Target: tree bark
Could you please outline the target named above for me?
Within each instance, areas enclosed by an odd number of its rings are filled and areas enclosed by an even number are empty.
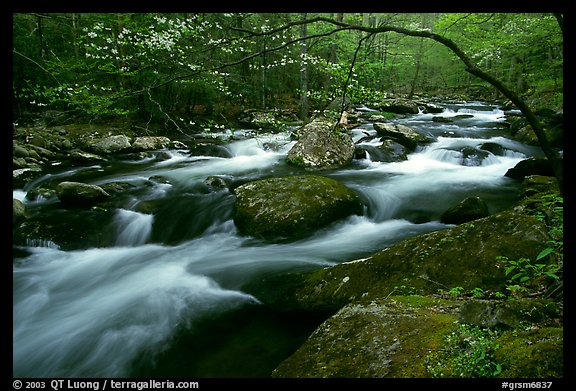
[[[300,43],[300,53],[301,57],[300,64],[300,91],[299,114],[301,120],[307,121],[309,114],[308,87],[308,82],[307,61],[306,57],[307,53],[307,44],[305,40],[307,37],[307,24],[303,23],[301,26],[300,37],[304,39]],[[301,16],[304,23],[307,18],[307,14],[302,12]]]

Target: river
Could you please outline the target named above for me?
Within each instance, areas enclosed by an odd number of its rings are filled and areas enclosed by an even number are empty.
[[[233,222],[234,195],[227,189],[210,189],[204,182],[208,176],[219,176],[232,185],[263,177],[295,174],[303,171],[285,164],[284,158],[294,143],[286,133],[241,137],[225,146],[232,157],[195,156],[184,150],[159,151],[157,156],[138,159],[133,157],[54,172],[12,193],[37,213],[59,213],[60,218],[72,218],[77,211],[61,209],[56,198],[27,200],[24,196],[29,188],[53,181],[76,180],[100,185],[110,182],[130,183],[130,190],[115,198],[115,212],[101,224],[111,238],[100,246],[63,250],[55,242],[31,239],[13,265],[13,377],[266,377],[279,362],[296,349],[323,318],[311,316],[293,316],[268,309],[264,298],[247,293],[243,287],[267,276],[290,271],[309,270],[361,258],[411,236],[449,227],[438,220],[443,211],[471,194],[483,197],[492,213],[504,209],[518,198],[519,184],[503,175],[523,158],[542,155],[540,149],[511,140],[503,112],[499,107],[481,102],[461,104],[446,104],[442,117],[453,117],[453,123],[432,122],[433,114],[422,113],[392,120],[434,137],[435,142],[418,148],[403,161],[390,163],[379,162],[373,158],[357,159],[344,169],[325,171],[321,174],[338,179],[356,191],[367,204],[365,215],[349,217],[296,242],[268,243],[238,234]],[[501,145],[501,154],[490,153],[474,162],[462,153],[463,146],[478,149],[487,142]],[[355,141],[375,132],[372,124],[367,122],[350,132]],[[139,207],[144,201],[154,205],[154,213],[143,213]],[[246,135],[249,131],[225,130],[222,135]],[[363,143],[368,149],[377,145],[377,139]]]

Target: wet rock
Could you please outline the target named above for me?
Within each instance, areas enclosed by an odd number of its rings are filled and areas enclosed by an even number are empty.
[[[480,166],[485,158],[489,157],[489,153],[486,151],[467,146],[460,149],[462,156],[461,164],[465,166]]]
[[[444,123],[449,123],[454,122],[452,118],[449,117],[436,116],[432,117],[432,119],[433,122]]]
[[[291,148],[286,157],[286,162],[301,167],[315,169],[335,168],[344,167],[352,161],[354,154],[355,147],[353,141],[350,136],[342,132],[335,131],[331,122],[322,119],[318,119],[307,124],[297,131],[298,142]]]
[[[429,138],[419,133],[407,126],[393,123],[384,123],[376,122],[374,124],[374,128],[381,137],[385,140],[387,139],[392,140],[406,147],[410,151],[414,151],[419,143],[428,143],[432,141]]]
[[[378,110],[388,112],[399,114],[418,114],[419,110],[418,104],[411,100],[399,98],[391,98],[393,99],[388,99],[375,105]]]
[[[386,140],[378,147],[371,145],[357,145],[355,152],[355,159],[367,159],[369,155],[370,161],[381,162],[395,162],[407,160],[407,149],[402,145],[391,140]]]
[[[220,190],[228,188],[228,184],[224,178],[217,176],[209,176],[204,180],[204,184],[206,184],[210,189],[215,190]]]
[[[549,161],[545,158],[538,158],[530,157],[532,158],[525,159],[517,163],[514,167],[509,169],[505,174],[505,176],[515,179],[521,180],[525,177],[531,175],[554,176],[554,172],[552,166]]]
[[[487,142],[482,144],[479,148],[484,151],[487,151],[495,155],[500,156],[504,156],[505,154],[506,148],[505,148],[499,144],[494,142]]]
[[[56,193],[61,202],[68,205],[91,205],[106,199],[111,196],[99,186],[78,182],[73,182],[67,181],[59,183],[56,187]]]
[[[355,214],[362,214],[363,206],[356,193],[338,181],[326,177],[314,175],[297,176],[263,179],[247,183],[238,187],[234,191],[236,198],[234,222],[242,233],[268,239],[300,237],[347,216]]]
[[[489,215],[488,205],[479,197],[467,197],[467,198],[450,208],[441,215],[441,222],[448,224],[460,224],[485,217]]]
[[[189,156],[208,156],[217,157],[228,158],[232,157],[232,154],[228,148],[224,145],[219,144],[217,140],[212,141],[204,141],[198,142],[192,147],[190,149]]]

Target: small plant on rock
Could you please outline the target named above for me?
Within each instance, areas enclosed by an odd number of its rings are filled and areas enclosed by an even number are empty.
[[[490,378],[498,376],[502,371],[502,365],[495,361],[494,351],[500,347],[494,341],[498,334],[496,331],[486,328],[482,328],[477,326],[459,323],[457,329],[446,337],[446,344],[444,348],[429,355],[426,360],[429,364],[427,367],[428,372],[432,377],[451,378],[457,377],[464,378]]]

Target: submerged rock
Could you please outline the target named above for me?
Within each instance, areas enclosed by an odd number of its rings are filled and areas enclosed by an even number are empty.
[[[363,205],[355,192],[336,180],[326,177],[314,175],[302,175],[297,176],[263,179],[247,183],[235,189],[236,200],[234,221],[240,232],[250,235],[267,239],[299,237],[310,233],[315,230],[338,220],[354,214],[363,214]]]

